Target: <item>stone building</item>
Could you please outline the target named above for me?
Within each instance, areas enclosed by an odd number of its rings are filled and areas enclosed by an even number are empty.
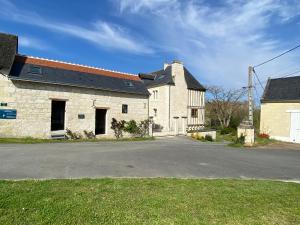
[[[182,62],[178,61],[174,61],[170,64],[165,64],[163,69],[158,71],[147,74],[139,74],[140,78],[143,80],[151,95],[149,99],[149,114],[152,119],[153,117],[154,125],[154,131],[157,135],[172,134],[185,134],[187,130],[199,130],[204,127],[205,119],[205,89],[184,66]]]
[[[29,136],[37,138],[45,138],[58,137],[64,135],[67,128],[75,132],[83,133],[84,130],[93,132],[97,135],[113,136],[113,132],[110,128],[112,117],[121,120],[129,120],[134,119],[138,121],[148,119],[148,99],[149,93],[143,83],[138,76],[96,68],[24,56],[17,54],[17,40],[16,36],[1,35],[0,96],[0,137],[25,137]]]
[[[261,113],[260,132],[269,134],[271,138],[276,139],[282,141],[300,143],[300,76],[296,76],[296,77],[269,79],[266,86],[263,96],[261,100]]]
[[[63,137],[67,129],[79,133],[86,131],[95,133],[96,135],[109,137],[113,136],[113,131],[110,127],[112,118],[119,120],[132,120],[141,121],[152,117],[155,123],[160,124],[165,134],[172,134],[185,133],[187,128],[193,129],[202,127],[204,123],[204,89],[179,61],[165,66],[164,70],[138,76],[114,71],[57,61],[27,56],[18,54],[18,38],[12,35],[0,34],[0,137],[20,137],[53,138]]]

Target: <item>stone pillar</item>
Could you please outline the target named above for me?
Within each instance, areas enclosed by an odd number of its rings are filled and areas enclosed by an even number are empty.
[[[152,137],[153,137],[153,125],[154,123],[152,115],[150,118],[149,116],[149,129],[148,133],[149,131],[149,136]]]
[[[187,133],[187,117],[184,117],[183,115],[182,120],[182,132],[185,136]]]
[[[179,133],[179,126],[178,121],[179,117],[172,117],[176,120],[173,122],[175,122],[174,126],[175,125],[174,129],[175,131],[175,135],[178,135]]]
[[[245,137],[245,141],[244,146],[248,146],[249,147],[253,146],[255,141],[254,139],[255,135],[254,128],[248,121],[243,121],[238,128],[237,133],[238,138],[241,138],[239,137],[243,136]]]

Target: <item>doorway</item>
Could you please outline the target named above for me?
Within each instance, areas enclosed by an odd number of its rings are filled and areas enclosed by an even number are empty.
[[[53,100],[52,102],[51,115],[51,131],[65,130],[65,108],[66,102],[64,101],[57,101]]]
[[[104,134],[106,133],[106,115],[107,109],[96,109],[95,122],[95,135]]]
[[[300,112],[292,112],[291,115],[291,132],[290,130],[291,140],[293,142],[300,143]]]

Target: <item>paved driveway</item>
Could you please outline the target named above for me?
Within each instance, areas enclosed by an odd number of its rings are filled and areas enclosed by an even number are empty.
[[[300,151],[286,150],[250,150],[230,148],[220,144],[206,144],[182,137],[174,138],[160,139],[155,141],[137,142],[111,142],[89,143],[59,143],[53,144],[13,145],[15,144],[0,145],[0,179],[50,178],[113,177],[192,177],[227,178],[231,177],[238,178],[260,178],[300,180]]]

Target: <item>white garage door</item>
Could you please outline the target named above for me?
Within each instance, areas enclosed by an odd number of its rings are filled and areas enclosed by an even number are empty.
[[[291,140],[293,142],[300,143],[300,112],[292,112],[291,115],[291,132],[290,130]]]

